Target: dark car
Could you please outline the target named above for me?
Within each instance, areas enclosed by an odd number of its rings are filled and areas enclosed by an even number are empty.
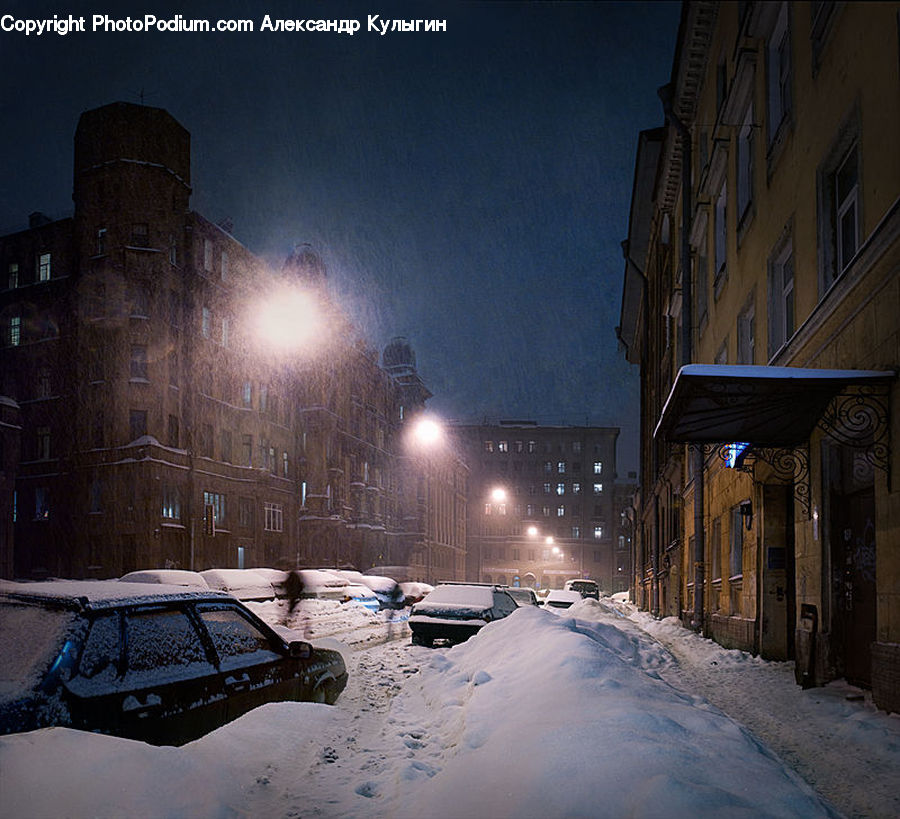
[[[582,598],[591,598],[599,600],[600,592],[597,582],[589,579],[572,579],[567,581],[564,586],[565,590],[576,591],[580,594]]]
[[[444,640],[453,643],[463,642],[477,632],[488,623],[506,617],[517,609],[517,604],[506,590],[497,586],[473,584],[448,584],[440,584],[421,601],[412,607],[408,623],[412,633],[412,642],[419,645],[432,646],[435,640]]]
[[[178,745],[191,741],[265,703],[286,700],[334,703],[346,684],[347,674],[341,654],[299,640],[288,642],[230,595],[213,591],[193,591],[171,586],[107,581],[62,581],[37,583],[0,582],[0,735],[52,726],[62,726],[136,739],[159,745]]]

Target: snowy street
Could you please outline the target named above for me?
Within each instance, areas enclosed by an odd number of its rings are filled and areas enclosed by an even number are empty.
[[[269,704],[184,747],[168,748],[58,728],[0,738],[0,815],[22,817],[65,816],[197,816],[372,817],[743,816],[823,817],[836,815],[882,817],[899,815],[900,719],[875,711],[855,689],[835,687],[805,691],[794,685],[788,665],[767,663],[694,636],[671,621],[655,621],[629,607],[586,600],[561,615],[529,607],[491,624],[468,642],[449,649],[411,646],[406,623],[394,623],[390,634],[381,616],[315,601],[290,624],[318,644],[342,648],[351,678],[335,707],[300,702]],[[283,615],[277,603],[250,605],[276,625]]]

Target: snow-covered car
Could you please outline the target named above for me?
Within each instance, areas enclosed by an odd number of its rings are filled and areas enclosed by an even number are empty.
[[[573,579],[565,581],[564,590],[578,591],[582,598],[591,598],[599,600],[600,594],[599,586],[595,581],[588,579]]]
[[[374,613],[380,610],[380,604],[378,599],[369,587],[362,584],[348,583],[344,586],[345,594],[344,602],[350,604],[359,605]]]
[[[583,599],[579,592],[571,590],[563,590],[556,589],[550,590],[543,602],[542,606],[547,609],[565,609],[570,607]]]
[[[263,576],[271,583],[277,597],[282,598],[285,596],[285,583],[287,579],[288,572],[278,569],[263,567],[255,567],[251,570]]]
[[[409,581],[398,584],[404,596],[403,600],[404,606],[411,606],[423,599],[428,594],[435,589],[433,585],[427,583],[414,581]]]
[[[303,589],[302,598],[312,598],[342,602],[346,599],[347,595],[346,589],[348,581],[328,570],[310,569],[300,569],[299,574],[303,582]]]
[[[348,581],[365,585],[370,588],[378,600],[382,609],[395,609],[402,608],[404,604],[402,592],[397,592],[398,583],[392,578],[380,575],[371,575],[352,570],[328,570]]]
[[[516,610],[517,604],[505,589],[490,585],[466,584],[448,584],[439,585],[421,601],[412,607],[408,622],[412,633],[412,643],[419,645],[431,646],[438,639],[454,643],[463,642],[490,622],[506,617]]]
[[[513,598],[519,606],[527,606],[529,605],[538,606],[539,602],[536,594],[534,590],[528,587],[509,587],[505,589]]]
[[[131,572],[122,576],[119,580],[127,582],[163,584],[201,590],[206,590],[210,588],[206,580],[200,573],[188,570],[170,569],[149,569]]]
[[[33,583],[0,583],[0,734],[23,732],[56,725],[141,740],[158,745],[179,745],[203,735],[265,703],[286,700],[334,703],[347,683],[347,671],[340,653],[297,640],[287,641],[231,595],[214,591],[197,591],[175,586],[113,581],[56,581]]]
[[[272,600],[276,598],[276,592],[272,582],[257,571],[249,569],[208,569],[199,573],[205,579],[211,589],[224,591],[243,601],[257,601]]]

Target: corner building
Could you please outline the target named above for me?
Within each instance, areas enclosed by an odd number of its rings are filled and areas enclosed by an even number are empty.
[[[547,426],[525,421],[505,421],[476,425],[455,424],[451,430],[470,471],[467,531],[468,580],[541,588],[562,588],[566,580],[583,577],[596,580],[604,593],[627,589],[627,549],[618,529],[621,511],[617,506],[616,444],[620,429],[601,427]]]
[[[661,90],[664,124],[639,136],[628,234],[620,332],[629,360],[641,367],[641,481],[635,502],[635,600],[660,616],[675,616],[724,645],[795,663],[797,682],[810,687],[839,677],[872,690],[878,707],[900,712],[900,489],[898,485],[900,306],[900,7],[897,3],[685,2],[683,6],[670,83]]]
[[[352,565],[363,570],[387,561],[405,571],[433,546],[415,532],[415,500],[404,487],[415,483],[400,443],[404,417],[421,409],[430,395],[411,366],[401,380],[379,364],[379,357],[329,299],[325,266],[310,247],[301,244],[275,272],[231,236],[229,225],[215,225],[190,209],[190,138],[188,132],[163,109],[116,103],[82,114],[75,134],[74,217],[53,221],[33,213],[27,230],[0,238],[0,268],[5,276],[0,294],[0,403],[4,410],[4,505],[10,510],[1,553],[5,577],[108,577],[145,567],[219,567]],[[293,322],[300,328],[316,320],[327,329],[316,348],[287,350],[264,344],[259,328],[267,302],[301,292],[314,313]]]

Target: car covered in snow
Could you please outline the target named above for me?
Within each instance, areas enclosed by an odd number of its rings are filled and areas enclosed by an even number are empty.
[[[57,726],[110,734],[160,745],[178,745],[191,741],[265,703],[285,700],[334,703],[347,683],[347,671],[340,653],[299,640],[285,639],[233,597],[225,593],[156,584],[110,581],[56,581],[32,583],[0,582],[0,735]]]
[[[127,573],[118,579],[125,582],[148,583],[157,583],[201,590],[205,590],[211,588],[205,579],[199,572],[177,569],[147,569]]]
[[[542,604],[545,609],[566,609],[583,599],[579,591],[563,589],[564,590],[554,589],[549,591]]]
[[[401,590],[404,596],[403,600],[404,606],[408,607],[413,605],[421,600],[435,588],[432,585],[427,583],[416,581],[406,581],[399,584]]]
[[[463,642],[489,623],[506,617],[516,610],[517,605],[506,589],[488,584],[468,584],[446,583],[439,585],[421,601],[412,607],[408,623],[412,633],[412,643],[419,645],[432,646],[437,639],[453,643]]]
[[[276,598],[276,591],[271,580],[254,570],[248,569],[208,569],[199,573],[206,580],[210,589],[224,591],[243,601],[259,601],[272,600]]]
[[[582,598],[591,598],[599,600],[600,594],[599,586],[596,581],[588,579],[572,579],[565,581],[564,590],[576,591],[580,594]]]

